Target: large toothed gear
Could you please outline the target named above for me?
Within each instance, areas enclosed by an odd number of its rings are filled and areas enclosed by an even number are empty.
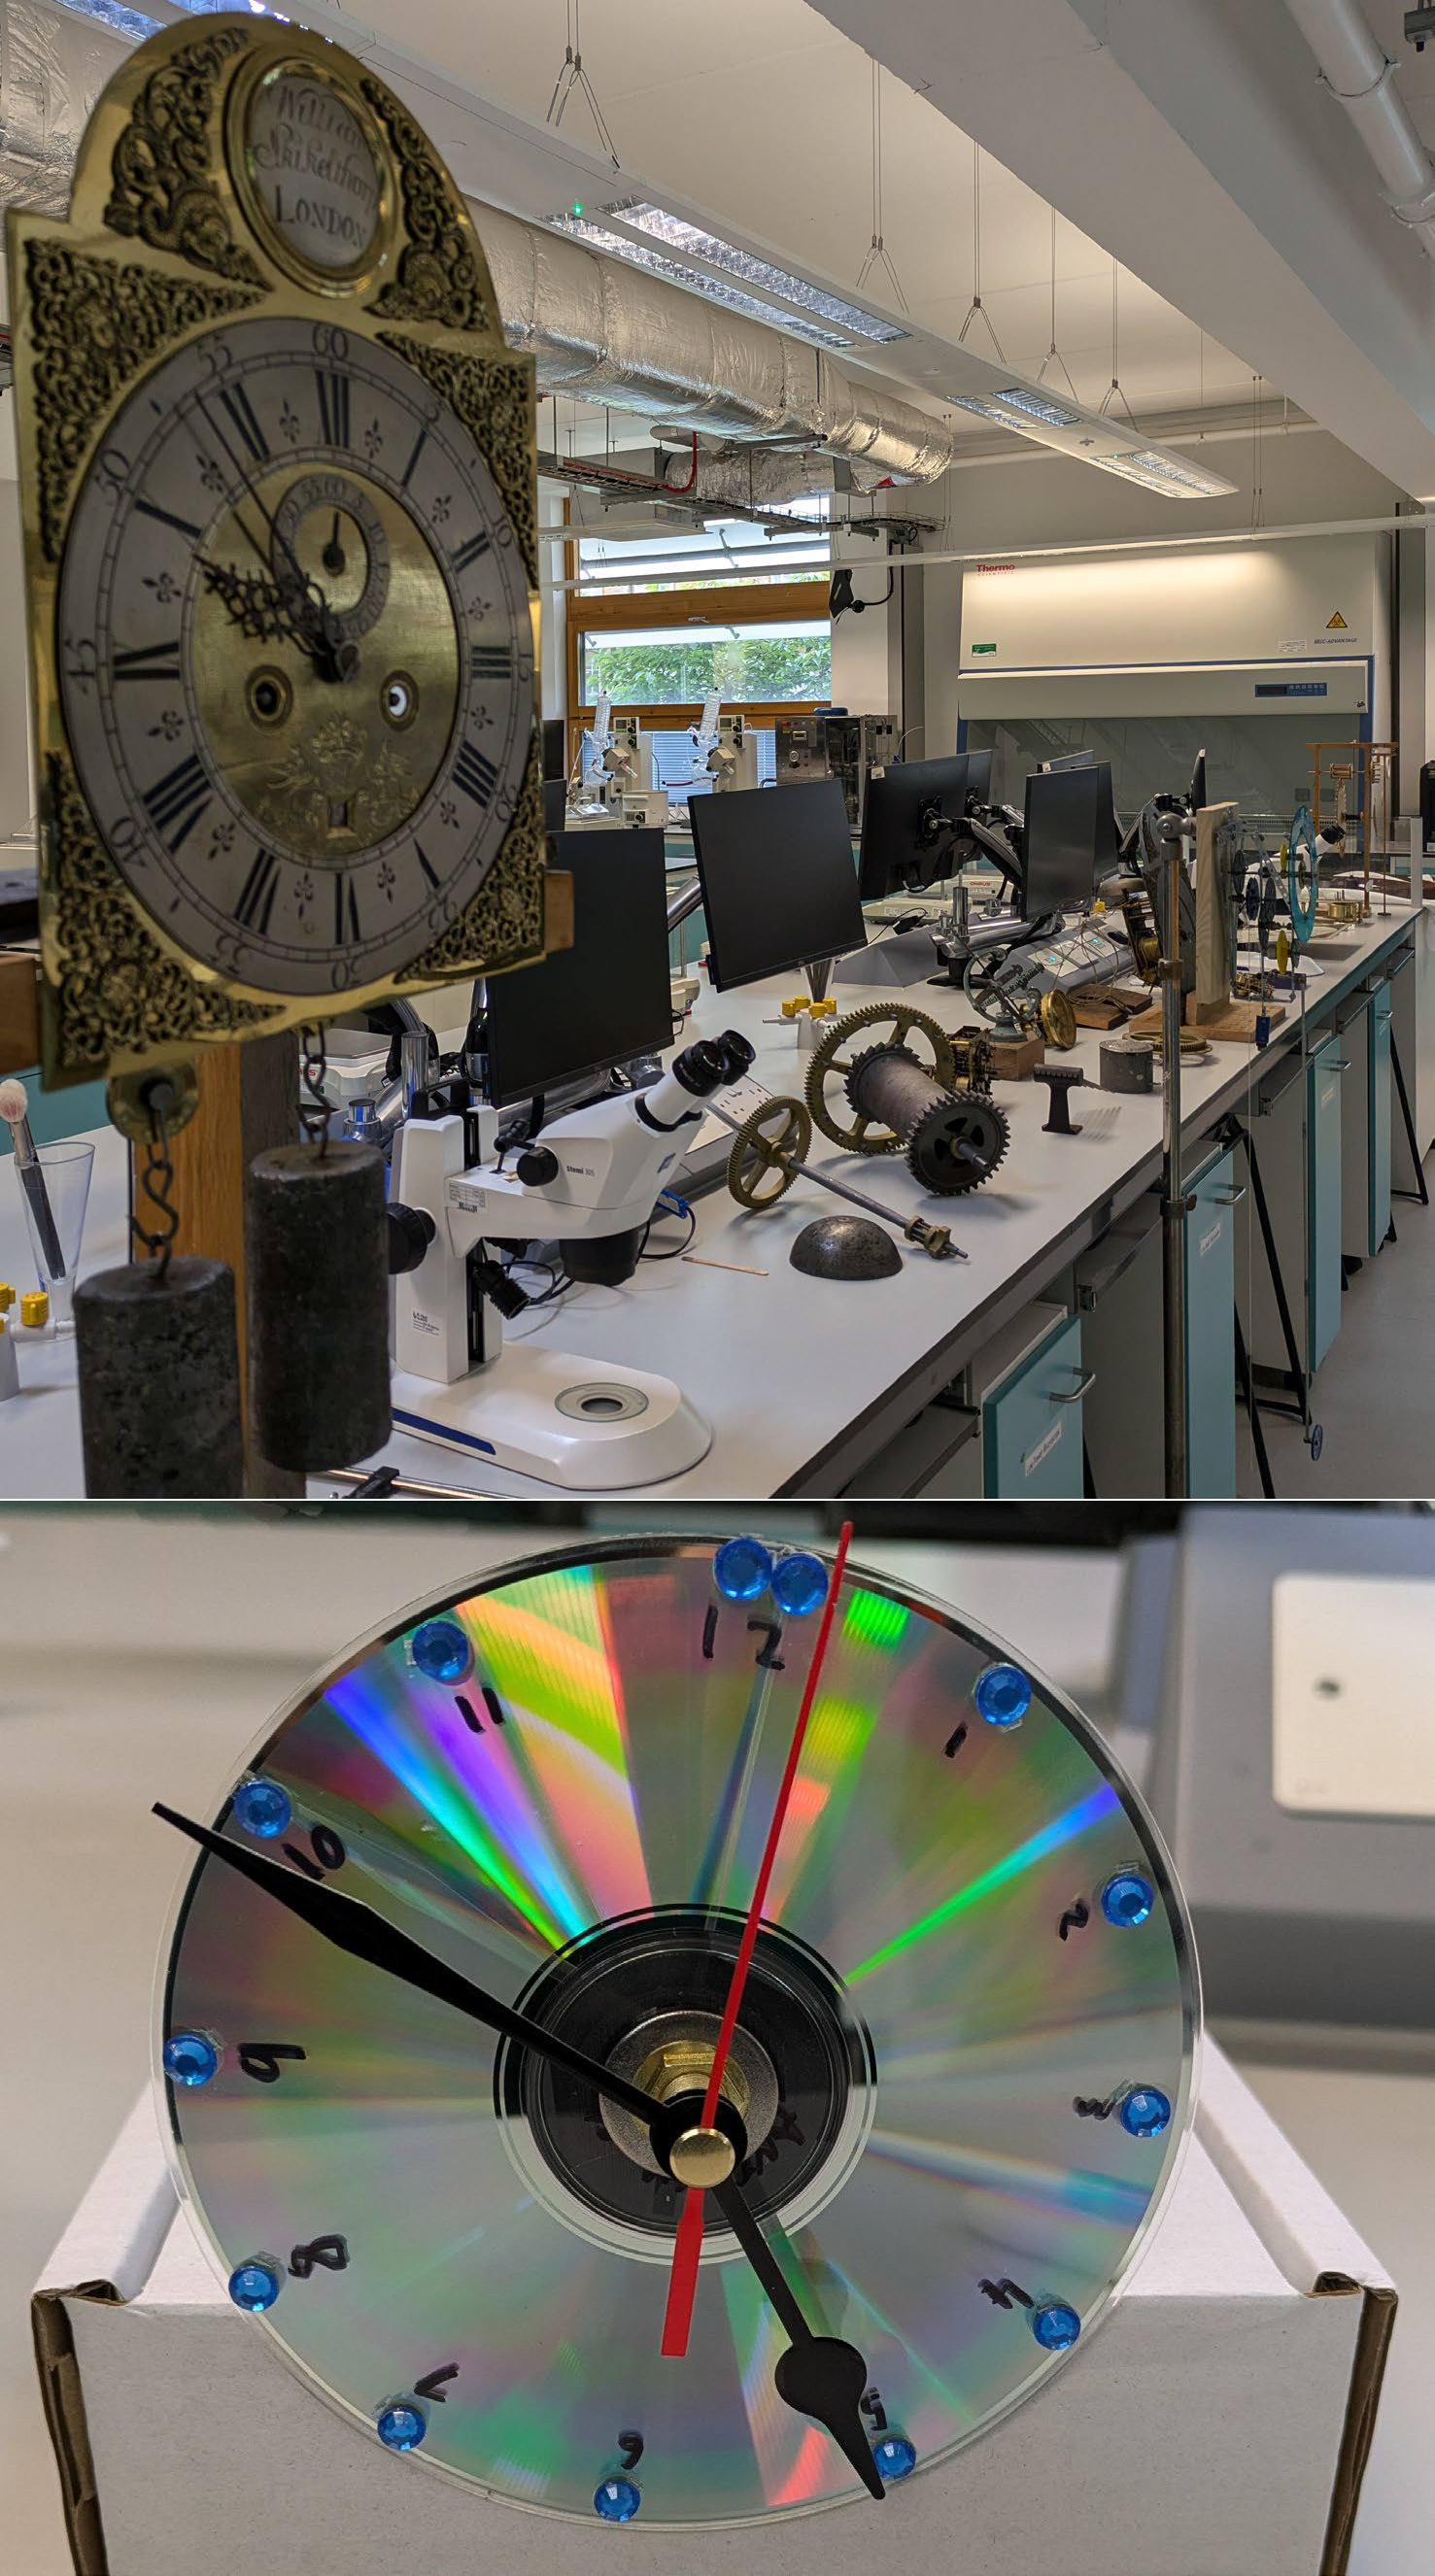
[[[849,1052],[852,1038],[869,1029],[879,1043],[865,1054],[899,1049],[943,1091],[951,1090],[955,1074],[955,1057],[950,1038],[935,1019],[903,1002],[883,1002],[859,1007],[832,1024],[811,1057],[806,1080],[806,1103],[815,1124],[832,1142],[851,1152],[890,1154],[901,1150],[904,1138],[866,1113],[842,1114],[851,1108],[850,1081],[859,1059]]]
[[[985,1184],[1002,1161],[1010,1143],[1010,1125],[1005,1112],[994,1101],[961,1091],[935,1103],[920,1117],[907,1140],[907,1161],[914,1177],[925,1190],[938,1195],[954,1195]]]

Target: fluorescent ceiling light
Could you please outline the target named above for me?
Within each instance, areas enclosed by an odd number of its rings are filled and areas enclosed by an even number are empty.
[[[1184,497],[1212,497],[1234,493],[1239,488],[1235,483],[1164,449],[1153,448],[1104,456],[1090,455],[1089,462],[1151,490]]]
[[[549,220],[549,228],[582,242],[586,246],[631,264],[787,334],[799,336],[827,349],[844,350],[850,345],[849,340],[737,288],[726,281],[667,258],[645,244],[584,217],[568,215]]]
[[[1025,386],[1011,386],[1000,390],[991,397],[993,403],[1004,405],[1030,418],[1054,427],[1064,428],[1077,426],[1079,414],[1054,402],[1047,396]]]
[[[742,249],[692,223],[655,206],[636,201],[610,205],[608,214],[623,224],[694,255],[747,284],[779,296],[814,317],[856,337],[884,344],[911,336],[907,329],[880,319],[852,303]]]

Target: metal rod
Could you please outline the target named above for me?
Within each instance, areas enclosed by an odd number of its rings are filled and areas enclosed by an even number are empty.
[[[1186,1203],[1182,1179],[1180,1047],[1183,1008],[1180,949],[1180,915],[1185,817],[1167,816],[1162,829],[1166,841],[1167,905],[1164,945],[1168,953],[1162,960],[1163,1138],[1163,1184],[1162,1211],[1165,1493],[1168,1497],[1185,1498],[1188,1488],[1186,1350]]]
[[[785,1151],[774,1158],[782,1168],[801,1175],[899,1230],[906,1237],[906,1221],[900,1214]],[[707,1109],[736,1135],[744,1124],[711,1099],[705,1104]],[[952,1242],[948,1248],[951,1256],[965,1261],[970,1257]]]
[[[1393,1194],[1408,1199],[1418,1199],[1421,1204],[1429,1207],[1429,1192],[1423,1170],[1412,1112],[1399,1050],[1392,1024],[1391,1035],[1391,1060],[1406,1137],[1416,1178],[1417,1188],[1413,1191],[1400,1190]]]
[[[1250,1425],[1252,1443],[1264,1499],[1275,1500],[1275,1492],[1250,1362],[1237,1308],[1234,1313],[1236,1360]]]
[[[1244,1143],[1267,1264],[1287,1354],[1289,1381],[1297,1396],[1297,1411],[1303,1426],[1309,1428],[1308,1383],[1296,1336],[1254,1142],[1249,1130],[1237,1122],[1236,1133]]]

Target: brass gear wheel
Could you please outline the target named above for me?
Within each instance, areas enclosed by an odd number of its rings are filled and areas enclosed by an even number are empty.
[[[924,1067],[944,1091],[953,1088],[956,1059],[950,1038],[931,1015],[904,1003],[874,1003],[849,1012],[829,1029],[810,1058],[805,1085],[806,1105],[816,1126],[838,1147],[865,1155],[901,1152],[904,1139],[851,1110],[845,1087],[855,1059],[850,1052],[850,1040],[860,1032],[872,1030],[876,1044],[907,1048],[920,1063],[922,1055],[912,1041],[915,1036],[930,1050],[931,1063]]]
[[[778,1096],[763,1102],[735,1132],[726,1169],[726,1183],[735,1201],[752,1210],[771,1208],[782,1198],[798,1176],[792,1165],[807,1158],[813,1126],[806,1106],[794,1097]]]

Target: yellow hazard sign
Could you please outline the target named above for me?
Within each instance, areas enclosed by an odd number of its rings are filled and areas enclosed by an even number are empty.
[[[1348,622],[1338,610],[1328,619],[1325,631],[1348,631]]]

